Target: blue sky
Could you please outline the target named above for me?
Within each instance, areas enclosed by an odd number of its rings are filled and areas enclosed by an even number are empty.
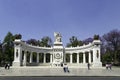
[[[43,37],[44,36],[48,36],[52,38],[54,40],[53,32],[59,32],[61,33],[63,37],[62,40],[64,44],[68,43],[71,36],[75,36],[79,38],[77,39],[83,40],[87,38],[91,37],[95,34],[103,35],[111,30],[116,29],[120,30],[120,0],[0,0],[0,40],[3,40],[8,31],[12,32],[14,34],[18,33],[22,34],[23,38],[23,40],[27,40],[32,38],[37,39],[39,39]]]

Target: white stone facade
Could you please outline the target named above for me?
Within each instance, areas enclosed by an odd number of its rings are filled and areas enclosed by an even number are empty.
[[[74,47],[69,47],[69,48],[67,47],[65,48],[62,43],[61,39],[61,35],[58,33],[54,33],[55,39],[54,46],[50,47],[44,47],[34,46],[27,44],[21,40],[19,39],[15,40],[14,43],[14,57],[13,66],[19,66],[17,67],[24,66],[30,66],[34,65],[39,66],[46,66],[57,67],[61,66],[62,63],[67,63],[68,66],[80,67],[82,68],[86,67],[88,62],[91,64],[91,67],[96,68],[102,67],[100,49],[101,41],[99,40],[95,40],[91,43],[90,43],[87,45],[80,46]]]

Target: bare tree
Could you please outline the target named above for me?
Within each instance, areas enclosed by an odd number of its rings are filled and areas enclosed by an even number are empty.
[[[113,55],[113,59],[115,64],[119,62],[118,61],[120,56],[119,57],[120,52],[119,54],[120,48],[120,31],[116,29],[114,30],[113,30],[108,33],[103,35],[103,38],[105,42],[106,49],[108,50],[109,48],[109,50]],[[111,54],[111,56],[112,56],[112,55]]]

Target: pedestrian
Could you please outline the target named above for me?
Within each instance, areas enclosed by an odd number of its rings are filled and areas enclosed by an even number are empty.
[[[61,64],[61,67],[63,67],[63,61]]]
[[[64,68],[63,66],[63,71],[66,72],[65,66]]]
[[[10,68],[10,64],[8,62],[7,66],[9,70]]]
[[[111,71],[112,67],[112,64],[108,63],[110,64],[106,64],[106,69],[110,69]]]
[[[112,64],[109,65],[110,71],[112,68]]]
[[[87,65],[88,69],[89,71],[90,69],[90,65],[89,61]]]
[[[67,64],[64,64],[63,70],[65,71],[63,72],[70,72],[68,68]]]
[[[106,64],[106,69],[108,69],[108,64]]]
[[[6,70],[7,68],[7,64],[6,62],[4,67],[5,67]]]

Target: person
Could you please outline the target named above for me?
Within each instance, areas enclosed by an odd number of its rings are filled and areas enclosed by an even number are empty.
[[[110,69],[111,71],[112,67],[112,64],[106,64],[106,69]]]
[[[63,67],[63,61],[61,64],[61,67]]]
[[[67,64],[64,64],[63,70],[65,71],[63,72],[70,72],[68,68]]]
[[[63,67],[63,71],[66,72],[65,65],[64,63]]]
[[[109,65],[110,71],[112,68],[112,64]]]
[[[10,64],[8,62],[7,66],[9,70],[10,68]]]
[[[89,61],[87,65],[88,69],[89,71],[90,69],[90,65]]]
[[[5,69],[7,69],[7,63],[5,63]]]

